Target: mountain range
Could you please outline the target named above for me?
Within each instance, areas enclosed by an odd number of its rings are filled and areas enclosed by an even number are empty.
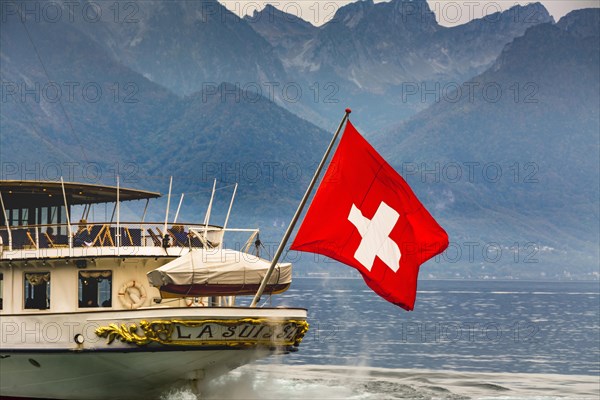
[[[595,263],[598,255],[599,228],[600,102],[600,9],[573,11],[555,24],[548,23],[535,26],[506,46],[492,66],[443,100],[396,127],[373,138],[374,143],[405,175],[415,190],[431,201],[452,227],[458,244],[476,240],[480,247],[490,243],[499,243],[508,249],[516,243],[532,243],[531,254],[536,253],[538,262],[516,264],[532,276],[550,272],[547,268],[552,263],[556,268],[552,272],[557,275],[573,273],[564,266],[573,265],[577,268]],[[471,267],[475,270],[486,264],[484,255],[479,252],[476,262]],[[506,269],[506,277],[514,272]],[[482,271],[472,271],[478,277]]]
[[[339,105],[328,100],[343,99],[355,110],[369,116],[367,121],[371,129],[381,128],[424,108],[435,101],[435,96],[421,96],[422,92],[451,83],[459,83],[482,72],[491,65],[504,46],[513,39],[523,34],[528,27],[554,20],[539,2],[523,7],[518,5],[504,11],[451,28],[441,26],[425,0],[411,1],[394,0],[375,4],[372,0],[351,3],[337,10],[332,20],[318,28],[270,6],[244,19],[274,46],[289,76],[302,78],[304,88],[319,85],[323,97],[306,105],[330,119]]]
[[[60,20],[4,12],[0,26],[0,75],[1,81],[0,150],[3,178],[30,177],[57,179],[56,166],[79,165],[77,178],[114,184],[114,173],[118,169],[128,185],[165,192],[171,175],[175,176],[176,192],[187,192],[182,214],[197,217],[199,204],[205,206],[214,177],[222,188],[240,181],[233,224],[267,227],[264,240],[276,242],[346,106],[353,107],[352,121],[412,185],[418,195],[446,229],[462,254],[458,260],[439,259],[427,269],[431,276],[560,278],[597,276],[598,210],[599,54],[598,9],[574,11],[555,23],[540,3],[520,6],[449,29],[438,24],[426,1],[356,2],[340,8],[331,21],[319,27],[271,7],[241,19],[214,0],[200,1],[110,3],[81,1],[76,9],[93,8],[101,17],[96,23],[64,8]],[[505,251],[498,261],[489,254],[498,245]],[[217,209],[226,209],[228,199],[221,195]],[[34,11],[36,2],[15,2],[22,6]],[[478,257],[466,259],[476,241]],[[102,176],[86,173],[89,165]],[[306,264],[307,271],[321,268]]]
[[[463,81],[481,72],[492,64],[504,45],[514,38],[523,34],[528,27],[541,23],[552,22],[552,18],[539,2],[524,7],[516,6],[505,11],[474,20],[466,24],[450,28],[441,26],[425,0],[413,1],[397,0],[375,4],[372,0],[353,2],[339,9],[332,20],[318,28],[270,6],[244,19],[273,45],[289,72],[322,81],[322,76],[352,84],[351,90],[361,90],[378,94],[389,92],[389,87],[399,86],[407,82]]]
[[[83,35],[77,24],[44,22],[32,23],[13,18],[0,26],[3,101],[0,116],[0,155],[6,171],[18,177],[58,179],[57,172],[69,173],[69,163],[78,163],[77,178],[114,183],[115,171],[120,168],[128,181],[138,186],[165,192],[170,175],[176,176],[175,182],[185,185],[189,200],[198,191],[203,201],[214,177],[225,184],[244,180],[247,191],[240,191],[238,198],[245,199],[244,207],[256,209],[255,215],[270,213],[280,218],[290,200],[302,190],[300,184],[310,178],[307,168],[315,164],[320,155],[314,149],[324,149],[329,138],[326,132],[273,103],[265,97],[245,91],[229,83],[208,86],[192,95],[183,97],[152,81],[117,60],[91,36]],[[264,202],[264,198],[276,197],[282,190],[287,194],[275,207]]]
[[[407,118],[436,100],[431,96],[410,95],[414,86],[459,83],[483,71],[491,65],[504,46],[531,26],[554,20],[540,3],[513,7],[501,12],[452,28],[443,27],[436,20],[426,0],[396,0],[374,4],[372,0],[354,2],[339,8],[330,22],[318,27],[268,5],[260,12],[241,18],[229,11],[216,0],[186,1],[136,1],[117,6],[109,2],[91,2],[79,0],[81,11],[90,3],[102,17],[92,24],[87,18],[76,17],[71,24],[104,50],[109,57],[180,96],[186,96],[224,82],[231,82],[246,90],[257,92],[302,117],[310,120],[325,128],[334,125],[339,117],[339,110],[348,106],[369,116],[369,124],[374,130],[395,123],[398,117]],[[64,15],[73,5],[65,5]]]

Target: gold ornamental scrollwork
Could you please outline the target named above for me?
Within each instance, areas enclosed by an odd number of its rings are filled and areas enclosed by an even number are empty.
[[[106,338],[109,345],[117,339],[125,343],[135,344],[141,346],[151,343],[180,346],[215,346],[240,347],[251,347],[259,345],[289,345],[298,346],[301,342],[309,328],[309,324],[304,320],[291,320],[276,321],[263,318],[228,319],[194,320],[157,320],[150,322],[144,320],[140,321],[139,328],[135,323],[125,324],[111,324],[105,327],[98,328],[95,332],[97,336]],[[177,327],[197,328],[209,325],[218,325],[226,327],[249,325],[260,325],[271,328],[282,328],[289,325],[295,325],[295,330],[292,335],[273,338],[272,337],[229,339],[214,340],[209,339],[183,340],[172,337]]]
[[[149,343],[151,341],[145,336],[141,336],[136,333],[138,329],[136,323],[130,324],[110,324],[109,326],[97,328],[95,332],[97,336],[107,338],[107,343],[111,344],[114,340],[118,339],[123,342],[130,343],[134,343],[138,345],[144,345]]]

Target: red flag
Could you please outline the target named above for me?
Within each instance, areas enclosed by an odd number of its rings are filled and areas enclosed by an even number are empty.
[[[419,201],[406,182],[375,150],[356,130],[348,120],[343,137],[290,249],[322,254],[355,268],[361,273],[368,286],[385,299],[407,310],[414,309],[418,273],[420,265],[446,249],[448,245],[448,236]]]

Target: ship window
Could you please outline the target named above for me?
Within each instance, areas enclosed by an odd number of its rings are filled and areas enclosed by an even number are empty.
[[[41,225],[49,224],[50,222],[48,216],[48,211],[49,207],[41,207],[38,209],[39,219],[38,224],[43,224]]]
[[[50,309],[50,272],[40,272],[38,273],[25,273],[25,288],[24,292],[25,298],[25,309]]]
[[[18,209],[11,209],[13,210],[9,210],[9,225],[12,226],[18,226],[20,223],[20,210]]]
[[[28,225],[28,223],[29,209],[25,208],[24,207],[21,211],[20,225]]]
[[[29,208],[23,208],[21,209],[16,209],[8,210],[9,224],[11,226],[23,226],[28,225],[29,221]]]
[[[103,271],[79,271],[79,307],[83,308],[104,307],[112,307],[112,271],[108,270]]]

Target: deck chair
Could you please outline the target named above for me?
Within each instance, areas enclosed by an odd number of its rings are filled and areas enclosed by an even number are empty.
[[[122,230],[121,241],[121,245],[124,246],[133,246],[134,244],[133,238],[130,231],[128,227],[122,227],[121,232]]]
[[[51,237],[45,232],[40,236],[40,241],[39,246],[42,248],[52,248],[54,244],[54,243]]]
[[[48,234],[49,233],[44,232],[44,236],[48,245],[49,248],[64,248],[68,247],[68,244],[62,243],[57,243],[57,239],[56,241],[51,238]]]
[[[186,242],[182,242],[181,238],[179,238],[175,235],[176,234],[169,229],[167,231],[173,240],[173,245],[177,247],[187,247],[187,243]]]
[[[191,246],[197,248],[203,248],[206,246],[202,242],[196,235],[192,235],[190,239],[191,243]]]
[[[63,247],[68,247],[69,245],[69,237],[66,235],[56,235],[54,241],[54,247],[60,248]]]
[[[92,238],[93,245],[95,245],[95,239],[99,237],[104,228],[104,225],[92,225],[91,229],[89,229],[89,237]]]
[[[138,228],[132,228],[126,227],[127,233],[126,233],[128,237],[131,241],[131,246],[141,246],[142,244],[142,229]]]
[[[151,237],[154,243],[154,245],[160,247],[162,243],[161,242],[161,241],[154,231],[150,228],[147,229],[147,230]]]
[[[48,248],[52,248],[55,247],[55,243],[54,242],[50,236],[47,232],[44,232],[43,234]]]
[[[99,232],[92,242],[92,246],[96,246],[96,243],[99,243],[100,246],[104,246],[105,242],[110,243],[110,245],[114,247],[114,241],[111,235],[110,227],[107,223],[101,227],[101,228]]]
[[[28,230],[26,232],[26,236],[30,245],[32,245],[36,250],[38,247],[36,241],[35,241],[31,235],[31,234]]]

